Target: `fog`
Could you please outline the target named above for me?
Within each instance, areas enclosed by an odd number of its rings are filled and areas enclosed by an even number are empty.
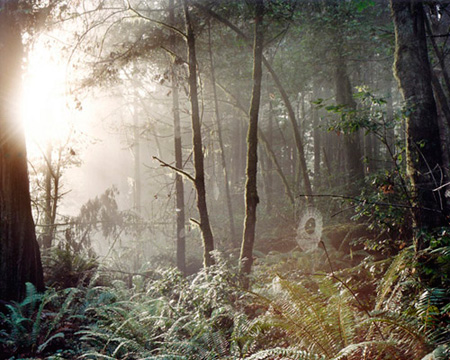
[[[202,260],[202,244],[196,191],[192,180],[199,176],[194,166],[192,115],[185,43],[176,37],[186,30],[182,17],[175,17],[175,31],[164,24],[167,16],[163,3],[124,5],[110,1],[97,8],[87,2],[72,8],[58,8],[49,26],[27,44],[28,58],[24,82],[26,110],[24,114],[27,137],[35,221],[41,237],[49,227],[54,230],[52,246],[63,247],[69,230],[84,251],[93,251],[102,258],[120,255],[125,250],[139,254],[133,265],[134,269],[161,264],[176,264],[177,232],[186,234],[187,264],[191,272],[199,268]],[[388,28],[389,18],[381,4],[372,9],[381,15],[376,19],[360,12],[354,15],[354,24],[344,28],[337,46],[336,34],[318,26],[327,19],[308,18],[308,12],[314,15],[314,8],[307,8],[306,14],[291,12],[265,25],[265,37],[273,41],[263,50],[273,67],[271,71],[264,70],[259,118],[257,235],[254,249],[262,253],[316,248],[324,226],[351,219],[352,215],[338,196],[358,196],[358,184],[383,169],[391,169],[388,146],[393,142],[393,136],[401,136],[401,123],[386,127],[389,139],[361,131],[353,134],[353,150],[349,150],[341,134],[347,130],[337,122],[342,114],[336,104],[348,101],[354,106],[381,116],[388,122],[399,108],[399,94],[395,88],[392,74],[385,75],[392,65],[392,48],[380,40],[380,34],[358,38],[353,35],[370,26]],[[217,249],[236,256],[239,250],[244,225],[248,118],[252,87],[252,52],[223,21],[205,22],[196,17],[194,24],[197,50],[198,90],[208,214]],[[176,170],[174,144],[174,111],[179,110],[182,167]],[[183,178],[184,208],[177,205],[176,173]],[[185,211],[184,230],[177,230],[177,214]],[[252,33],[250,22],[237,22],[249,37]],[[37,129],[55,130],[48,137],[36,137]],[[318,197],[313,208],[310,193],[312,189]],[[307,222],[314,225],[309,233],[304,231]],[[294,23],[298,32],[285,32]],[[59,24],[56,19],[73,14]]]

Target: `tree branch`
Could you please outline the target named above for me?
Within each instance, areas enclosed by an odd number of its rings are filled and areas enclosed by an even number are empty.
[[[171,30],[185,39],[187,38],[187,35],[180,30],[175,27],[163,22],[150,18],[144,15],[132,7],[129,1],[127,0],[127,10],[131,11],[132,12],[139,17],[145,20],[156,23],[157,24],[167,28]]]
[[[190,180],[190,181],[195,182],[195,178],[191,175],[186,172],[171,165],[167,163],[155,156],[153,156],[153,159],[158,161],[161,165],[163,167],[167,167],[180,174],[184,176]]]

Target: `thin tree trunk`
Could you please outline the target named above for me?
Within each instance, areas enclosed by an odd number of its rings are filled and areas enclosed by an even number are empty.
[[[321,139],[321,132],[319,128],[320,123],[319,122],[319,111],[316,106],[312,105],[313,128],[314,150],[314,187],[316,191],[321,185],[321,171],[320,167],[321,163],[321,146],[322,148]],[[317,97],[317,92],[318,84],[314,84],[314,94],[313,96],[315,100]]]
[[[32,217],[24,131],[20,124],[17,103],[21,80],[21,68],[23,56],[21,33],[15,14],[18,2],[1,0],[0,27],[0,82],[0,226],[0,299],[4,301],[19,300],[25,295],[25,283],[30,282],[34,284],[38,291],[44,291],[43,274],[38,244],[36,238],[34,223]]]
[[[140,145],[139,122],[139,118],[137,102],[136,99],[133,104],[133,144],[134,166],[134,194],[133,192],[134,200],[133,207],[137,214],[141,214],[141,174]]]
[[[418,228],[434,228],[447,225],[444,194],[445,188],[435,190],[441,185],[442,165],[442,155],[439,141],[440,137],[436,108],[431,82],[431,70],[428,56],[425,29],[425,15],[422,2],[415,1],[391,0],[395,29],[396,47],[394,68],[397,79],[409,113],[407,120],[407,168],[413,189],[413,213],[415,224]],[[421,250],[428,245],[428,240],[419,235],[416,239],[416,250]]]
[[[271,75],[278,89],[285,104],[291,124],[293,129],[295,142],[299,156],[299,161],[306,198],[309,205],[313,207],[314,203],[312,193],[312,189],[310,180],[306,164],[306,159],[304,151],[304,147],[302,139],[295,115],[294,110],[287,94],[282,85],[277,75],[267,60],[263,56],[263,62],[266,67]]]
[[[204,166],[204,159],[203,150],[199,107],[198,100],[197,77],[197,64],[195,48],[195,35],[188,7],[188,0],[182,0],[186,24],[188,52],[188,56],[189,76],[188,80],[189,84],[189,91],[191,107],[191,113],[193,137],[193,151],[195,175],[195,179],[194,183],[197,195],[197,206],[200,218],[200,227],[204,249],[204,266],[207,267],[215,263],[211,253],[214,249],[214,240],[211,228],[207,209],[206,196]]]
[[[220,152],[220,156],[224,179],[224,183],[226,199],[229,221],[229,227],[232,244],[236,247],[238,243],[237,242],[234,220],[233,213],[231,197],[230,192],[228,170],[225,155],[225,149],[223,141],[222,131],[221,120],[219,109],[219,105],[217,95],[215,72],[212,50],[211,38],[210,29],[210,25],[209,23],[208,34],[208,47],[209,57],[211,72],[211,79],[213,92],[214,104],[215,115],[217,130]]]
[[[52,145],[50,139],[47,145],[45,157],[45,161],[46,165],[45,170],[45,189],[44,226],[44,232],[42,240],[42,246],[44,251],[50,249],[52,245],[52,236],[53,238],[52,229],[52,177]]]
[[[273,177],[272,175],[273,167],[272,165],[274,160],[270,159],[267,164],[266,177],[266,185],[267,207],[267,211],[270,212],[273,206]],[[273,109],[273,105],[271,100],[269,100],[269,110],[268,127],[267,132],[268,130],[268,137],[267,142],[271,148],[273,141],[273,124],[274,118]],[[289,184],[286,188],[290,191]]]
[[[386,116],[386,121],[388,125],[384,130],[384,137],[383,141],[385,142],[386,150],[385,159],[386,165],[384,166],[388,169],[392,169],[396,166],[394,165],[392,155],[396,153],[395,142],[395,129],[393,125],[394,119],[393,102],[391,89],[391,85],[389,82],[389,92],[387,97]]]
[[[253,261],[253,249],[255,237],[256,221],[256,208],[259,201],[257,190],[257,158],[258,136],[258,122],[261,93],[262,73],[263,35],[263,22],[264,5],[263,0],[255,0],[255,25],[254,48],[253,77],[252,99],[251,99],[248,134],[247,139],[248,146],[247,155],[246,186],[245,194],[246,204],[243,239],[240,257],[241,267],[240,271],[243,276],[243,284],[244,288],[249,288],[249,280],[248,275],[250,274]]]
[[[176,197],[176,245],[176,251],[177,267],[181,273],[186,274],[186,254],[185,227],[185,211],[184,190],[183,177],[177,172],[175,177]],[[172,94],[172,106],[174,125],[174,140],[175,162],[175,168],[183,170],[182,148],[179,103],[179,97],[178,84],[176,70],[176,59],[173,59],[173,62],[171,66]],[[169,21],[170,25],[175,26],[175,21],[174,0],[169,0]],[[172,50],[175,52],[176,44],[176,37],[174,34],[171,39]]]

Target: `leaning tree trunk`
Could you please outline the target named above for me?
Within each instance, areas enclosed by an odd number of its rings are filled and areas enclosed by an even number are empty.
[[[254,49],[253,82],[252,96],[250,108],[249,124],[247,140],[248,146],[247,154],[246,185],[245,193],[246,209],[244,224],[244,233],[240,257],[241,267],[240,271],[243,276],[243,282],[244,288],[249,288],[249,280],[248,275],[250,274],[253,261],[253,247],[255,238],[256,218],[256,208],[259,201],[257,190],[257,158],[258,136],[258,121],[261,93],[262,71],[263,33],[263,19],[264,7],[263,0],[255,0],[255,26]]]
[[[433,228],[447,225],[444,194],[445,188],[438,189],[442,184],[442,157],[435,99],[434,100],[431,81],[431,70],[427,50],[427,42],[425,32],[425,15],[422,2],[417,1],[391,0],[391,4],[395,28],[396,45],[394,71],[404,98],[407,112],[407,168],[413,190],[413,213],[415,224],[418,228]],[[420,250],[428,245],[424,237],[417,237],[416,242],[416,250]]]
[[[17,1],[0,1],[0,70],[0,134],[0,279],[0,299],[4,301],[21,299],[25,293],[25,282],[32,282],[40,292],[44,289],[42,268],[40,256],[31,209],[25,140],[23,129],[19,122],[18,110],[16,106],[20,88],[23,53],[21,34],[18,21],[15,17],[15,11],[17,7]]]
[[[205,184],[204,163],[204,158],[202,146],[202,141],[200,116],[198,100],[197,79],[197,64],[195,48],[195,35],[190,17],[188,6],[188,0],[183,0],[183,5],[186,23],[188,52],[188,56],[189,76],[188,80],[189,84],[189,91],[191,106],[192,132],[193,130],[193,150],[195,177],[194,184],[197,195],[197,206],[200,218],[200,227],[203,241],[204,251],[204,266],[207,267],[215,263],[211,253],[214,249],[214,241],[207,209]]]

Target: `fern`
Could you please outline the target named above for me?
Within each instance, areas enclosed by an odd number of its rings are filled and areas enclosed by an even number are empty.
[[[393,260],[391,264],[381,280],[380,284],[378,285],[376,303],[375,309],[378,310],[392,308],[397,308],[400,301],[400,297],[402,296],[402,291],[406,281],[409,277],[409,266],[412,262],[414,251],[413,247],[408,247],[399,253]]]
[[[0,314],[0,323],[4,329],[0,333],[0,345],[4,355],[19,353],[33,355],[42,355],[52,351],[56,348],[62,351],[68,350],[73,344],[69,342],[75,330],[84,319],[83,312],[79,300],[83,295],[79,289],[69,289],[58,292],[51,289],[42,294],[37,292],[32,284],[27,284],[26,296],[22,302],[9,304],[6,306],[7,312]]]
[[[267,314],[267,318],[276,326],[284,328],[291,338],[290,343],[294,343],[308,354],[320,355],[327,359],[359,359],[363,358],[374,359],[420,359],[429,347],[429,340],[426,332],[421,329],[421,324],[417,317],[404,314],[399,312],[387,311],[370,313],[366,310],[361,309],[352,292],[340,282],[334,282],[328,277],[314,283],[310,281],[300,282],[281,280],[281,286],[288,296],[276,299],[271,302],[272,310]]]
[[[294,348],[274,348],[272,349],[264,350],[257,353],[247,358],[249,360],[255,360],[274,359],[274,358],[282,360],[326,360],[325,356],[321,356],[314,354],[309,353],[303,350],[298,349]]]

